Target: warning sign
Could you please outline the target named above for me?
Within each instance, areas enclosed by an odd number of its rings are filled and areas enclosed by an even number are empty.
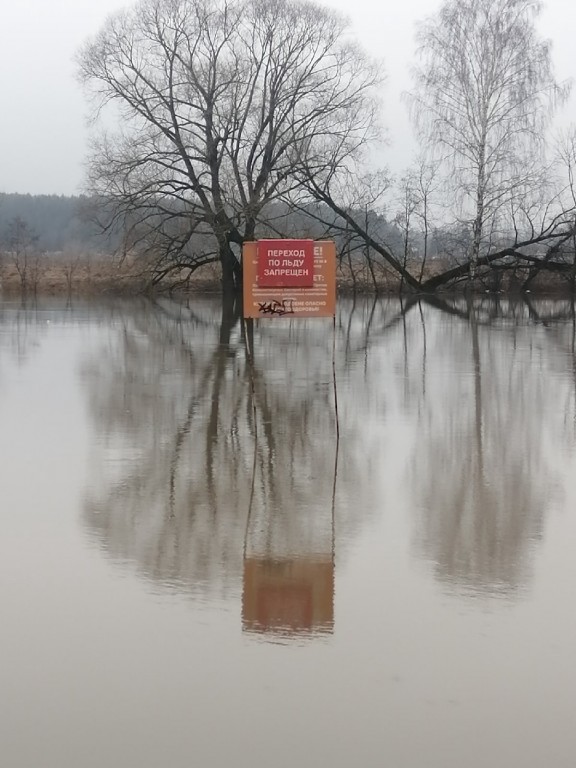
[[[334,241],[302,241],[269,240],[260,242],[265,243],[262,260],[258,242],[246,242],[243,247],[243,284],[244,318],[308,317],[333,317],[335,313],[336,289],[336,250]],[[266,280],[304,279],[305,275],[264,275],[263,271],[276,269],[308,270],[312,272],[312,279],[308,284],[277,282],[267,283]],[[307,252],[308,247],[311,251],[312,267],[306,267],[308,256],[297,255],[293,252]],[[277,267],[270,261],[290,261],[293,266]],[[291,251],[291,255],[283,256],[274,255],[274,251]],[[301,243],[310,243],[310,246],[302,246]],[[303,265],[295,265],[303,259]]]

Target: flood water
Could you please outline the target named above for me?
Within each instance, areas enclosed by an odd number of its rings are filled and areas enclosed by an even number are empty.
[[[0,754],[5,768],[319,768],[573,768],[576,762],[576,319],[570,301],[401,303],[396,300],[340,300],[337,320],[263,320],[246,329],[215,300],[196,299],[189,304],[142,300],[76,304],[0,305]]]

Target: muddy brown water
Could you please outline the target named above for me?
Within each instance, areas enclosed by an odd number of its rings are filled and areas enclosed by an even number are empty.
[[[337,321],[260,320],[247,329],[215,300],[197,299],[187,305],[165,299],[25,306],[0,302],[0,750],[5,768],[311,767],[359,768],[574,768],[576,755],[576,336],[573,306],[563,301],[419,302],[340,300]]]

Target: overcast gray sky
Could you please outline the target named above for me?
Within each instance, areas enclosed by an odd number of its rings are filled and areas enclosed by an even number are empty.
[[[74,54],[86,39],[98,30],[109,13],[132,4],[121,0],[3,0],[0,29],[0,90],[2,101],[0,124],[0,192],[75,194],[81,191],[88,133],[86,100],[75,78]],[[401,93],[410,86],[408,69],[414,58],[414,39],[415,23],[435,11],[441,0],[397,0],[393,3],[380,0],[324,0],[324,4],[337,8],[350,17],[357,37],[371,53],[384,61],[388,81],[384,90],[385,118],[390,144],[385,153],[385,162],[396,172],[408,162],[413,148],[405,107],[400,98]],[[553,40],[557,77],[563,79],[576,76],[576,57],[574,53],[576,26],[576,3],[572,0],[547,0],[539,24],[542,34]],[[576,122],[575,95],[563,109],[562,122]]]

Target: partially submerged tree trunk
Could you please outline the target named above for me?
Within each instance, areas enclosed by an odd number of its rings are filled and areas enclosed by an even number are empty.
[[[241,264],[236,257],[229,243],[225,241],[220,247],[220,259],[222,278],[222,290],[225,295],[231,296],[242,291],[242,269]]]

